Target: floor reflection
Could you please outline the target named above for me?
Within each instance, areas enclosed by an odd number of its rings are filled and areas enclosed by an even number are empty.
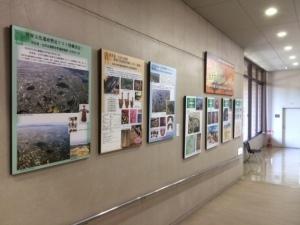
[[[254,181],[271,183],[291,186],[300,188],[300,149],[291,149],[275,148],[270,149],[266,149],[256,158],[252,156],[250,158],[244,165],[244,174],[243,179],[248,180]]]

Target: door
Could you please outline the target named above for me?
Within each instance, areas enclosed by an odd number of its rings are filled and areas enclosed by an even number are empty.
[[[283,143],[285,147],[290,148],[300,148],[300,109],[298,108],[287,108],[283,110],[285,111],[284,112],[283,131],[284,143]]]

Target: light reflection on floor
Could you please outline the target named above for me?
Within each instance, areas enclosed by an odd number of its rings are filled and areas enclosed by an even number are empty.
[[[258,158],[252,156],[244,165],[244,174],[243,179],[247,180],[277,184],[286,185],[300,188],[300,149],[291,149],[275,148],[269,149],[265,148]]]

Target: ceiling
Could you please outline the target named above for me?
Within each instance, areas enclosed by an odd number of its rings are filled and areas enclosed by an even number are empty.
[[[252,60],[266,70],[271,71],[300,68],[300,66],[294,66],[293,62],[300,62],[300,0],[182,0],[199,14],[223,32],[245,50],[245,56]],[[271,17],[265,16],[265,10],[270,7],[275,7],[279,10],[277,14]],[[286,31],[287,35],[283,38],[278,38],[276,34],[280,31]],[[287,45],[292,45],[293,49],[287,52],[283,48]],[[295,55],[297,59],[289,59],[290,55]]]

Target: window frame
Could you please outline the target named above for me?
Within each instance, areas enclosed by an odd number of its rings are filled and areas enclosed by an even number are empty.
[[[248,141],[254,138],[263,133],[266,126],[265,125],[265,120],[264,111],[266,106],[265,95],[264,96],[266,85],[266,71],[262,68],[250,60],[246,58],[244,58],[245,62],[245,66],[247,66],[247,70],[243,70],[248,72],[242,76],[248,80],[248,122],[247,120],[248,126],[248,137],[247,141]],[[256,100],[255,102],[256,106],[255,131],[255,133],[252,137],[252,82],[254,82],[256,86],[256,97],[255,95]],[[258,89],[260,85],[261,87],[261,91],[260,102],[261,102],[260,113],[258,108],[259,100]],[[258,123],[259,119],[258,118],[260,115],[260,130],[258,130]],[[260,71],[260,79],[257,78],[259,78],[258,74]],[[255,73],[253,73],[253,68],[255,68]]]

